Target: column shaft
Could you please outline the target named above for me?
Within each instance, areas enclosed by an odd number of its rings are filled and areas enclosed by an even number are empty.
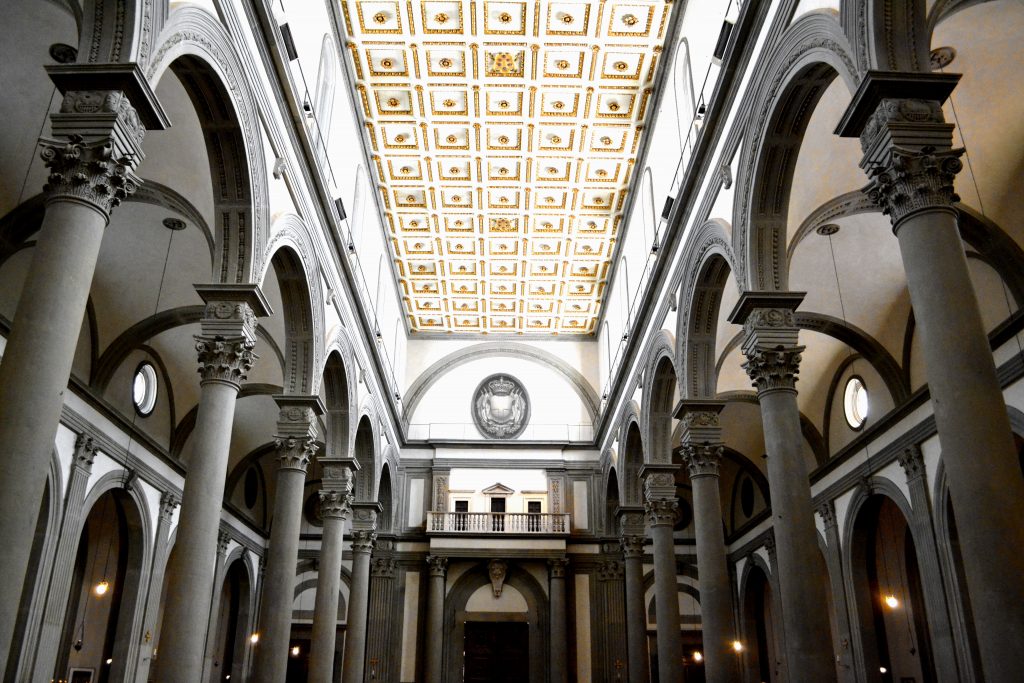
[[[47,206],[0,368],[0,441],[6,451],[0,459],[0,538],[4,539],[4,552],[0,554],[0,575],[7,577],[0,585],[0,649],[0,671],[6,663],[29,560],[39,505],[26,505],[25,500],[38,500],[43,491],[65,394],[107,216],[86,202],[52,201]]]
[[[550,620],[551,653],[550,670],[552,683],[565,683],[568,679],[568,655],[566,622],[567,618],[565,578],[566,566],[569,562],[564,559],[549,560],[550,574]]]
[[[992,682],[1011,681],[1020,676],[1015,662],[1024,660],[1024,555],[1018,549],[1024,546],[1024,487],[1012,439],[1006,406],[995,372],[992,354],[979,313],[954,215],[947,211],[918,212],[904,220],[896,229],[928,374],[928,384],[960,538],[964,568],[985,679]]]
[[[809,681],[832,681],[836,675],[830,643],[830,627],[827,610],[827,577],[819,570],[822,566],[810,492],[807,467],[804,459],[796,394],[794,390],[773,390],[759,393],[766,446],[773,526],[775,531],[784,636],[788,668]]]
[[[732,648],[732,642],[735,638],[731,589],[726,558],[719,489],[719,477],[715,475],[691,476],[696,534],[696,544],[706,680],[710,683],[738,681],[737,655]]]
[[[364,674],[368,604],[370,559],[374,535],[368,531],[353,532],[352,550],[353,554],[352,579],[348,609],[342,679],[343,683],[362,683]]]
[[[168,585],[156,662],[156,680],[169,683],[194,683],[202,679],[202,669],[216,565],[217,542],[236,397],[239,387],[223,382],[205,382],[202,387],[196,424],[193,434],[193,449],[184,486],[174,549],[167,570]]]
[[[659,683],[679,683],[682,679],[682,651],[680,635],[680,626],[678,592],[672,519],[674,515],[670,512],[667,519],[651,524],[651,533],[653,544],[659,681]],[[677,502],[671,501],[673,513]]]
[[[835,132],[846,137],[859,136],[864,154],[860,165],[872,180],[867,194],[891,218],[899,246],[928,376],[930,397],[962,545],[964,567],[985,680],[998,683],[1020,678],[1017,662],[1024,658],[1024,556],[1018,549],[1024,545],[1024,487],[1003,396],[995,370],[991,347],[982,321],[957,224],[955,179],[962,166],[963,149],[953,149],[953,124],[945,122],[942,105],[960,78],[957,74],[868,72]]]
[[[258,683],[279,683],[285,680],[288,660],[298,550],[305,475],[305,468],[282,467],[278,472],[270,541],[261,607],[260,638],[256,651],[254,678]]]
[[[42,157],[50,172],[45,190],[48,194],[45,213],[0,366],[0,443],[6,451],[0,457],[0,536],[4,545],[0,558],[0,633],[0,672],[6,670],[38,516],[38,506],[25,505],[26,500],[39,500],[45,487],[46,475],[104,230],[112,209],[134,192],[140,182],[132,170],[143,157],[141,145],[145,130],[125,94],[115,90],[66,91],[59,113],[51,114],[51,128],[58,139],[42,139]]]
[[[446,587],[446,570],[447,558],[433,556],[426,558],[431,568],[429,582],[427,623],[427,633],[431,634],[443,644],[444,640],[444,606]],[[426,683],[442,683],[443,669],[444,648],[436,641],[427,643],[426,650]]]
[[[624,556],[628,679],[629,683],[649,683],[649,669],[646,628],[647,620],[644,595],[642,558],[643,554],[643,536],[624,536],[622,540]]]
[[[332,683],[333,679],[337,626],[338,599],[340,586],[340,574],[342,561],[344,517],[325,517],[322,536],[314,611],[309,679],[310,683]]]

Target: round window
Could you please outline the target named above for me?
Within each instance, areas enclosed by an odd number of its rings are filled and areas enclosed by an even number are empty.
[[[863,427],[868,415],[869,406],[868,393],[863,381],[860,377],[854,376],[847,381],[844,394],[844,407],[846,420],[852,429],[857,430]]]
[[[144,417],[150,415],[155,407],[157,395],[157,377],[155,369],[151,363],[143,362],[137,369],[133,378],[132,393],[133,403],[138,414]]]

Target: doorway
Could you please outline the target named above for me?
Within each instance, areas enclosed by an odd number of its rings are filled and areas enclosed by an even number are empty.
[[[525,622],[481,622],[467,621],[465,625],[464,648],[464,683],[527,683],[529,679],[529,625]]]

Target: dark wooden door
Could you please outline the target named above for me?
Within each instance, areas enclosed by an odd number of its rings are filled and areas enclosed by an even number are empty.
[[[529,683],[529,663],[528,624],[523,622],[465,622],[464,665],[464,683]]]

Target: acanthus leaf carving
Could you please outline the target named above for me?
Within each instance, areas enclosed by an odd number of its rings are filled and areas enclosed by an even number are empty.
[[[238,337],[230,339],[215,337],[196,335],[195,339],[199,365],[198,371],[201,375],[201,383],[212,382],[220,382],[232,384],[237,390],[258,357],[253,351],[255,341],[246,337]]]

